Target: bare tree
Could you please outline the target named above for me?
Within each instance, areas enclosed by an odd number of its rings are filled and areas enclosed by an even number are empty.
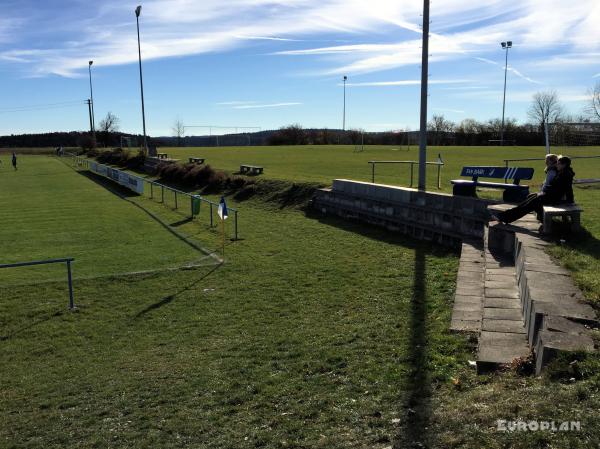
[[[593,87],[588,90],[588,95],[589,97],[588,104],[585,109],[586,114],[593,120],[600,120],[600,81]]]
[[[559,100],[558,95],[555,91],[547,91],[545,92],[538,92],[533,96],[533,100],[528,112],[528,115],[530,119],[539,125],[540,132],[544,130],[544,123],[556,122],[561,120],[563,113],[563,107]]]
[[[172,127],[173,136],[177,138],[177,147],[181,146],[181,141],[184,136],[185,132],[185,127],[183,121],[179,118],[177,118],[174,123]]]
[[[119,128],[119,123],[120,121],[118,117],[111,112],[108,112],[106,116],[100,121],[99,125],[99,129],[103,137],[104,142],[104,146],[108,146],[110,139],[110,133],[118,132]]]
[[[442,137],[444,133],[448,133],[453,131],[455,127],[454,123],[450,121],[445,119],[446,118],[442,115],[433,114],[432,118],[428,124],[428,129],[434,132],[434,141],[436,145],[439,145]]]

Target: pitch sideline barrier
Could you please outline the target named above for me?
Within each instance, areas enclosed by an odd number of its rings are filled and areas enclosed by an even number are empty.
[[[144,185],[147,182],[150,186],[150,198],[154,200],[154,187],[159,188],[161,192],[161,202],[164,203],[164,196],[165,190],[173,193],[175,202],[175,209],[179,209],[178,195],[190,198],[190,218],[192,219],[200,213],[200,207],[201,203],[208,204],[210,209],[210,227],[215,226],[214,214],[218,209],[219,204],[215,202],[202,197],[201,195],[196,195],[186,192],[152,181],[128,173],[72,154],[75,164],[81,167],[85,167],[91,171],[114,181],[127,188],[141,195],[145,192]],[[238,210],[234,208],[228,207],[228,211],[233,212],[234,222],[233,237],[234,241],[239,239],[238,224]]]

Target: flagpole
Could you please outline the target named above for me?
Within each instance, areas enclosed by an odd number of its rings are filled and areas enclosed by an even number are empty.
[[[225,221],[224,217],[222,217],[222,255],[224,260],[225,244],[225,229],[224,225]]]

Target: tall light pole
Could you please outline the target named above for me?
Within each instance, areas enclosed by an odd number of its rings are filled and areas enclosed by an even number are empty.
[[[91,67],[94,61],[90,59],[88,69],[89,67],[89,75],[90,91],[91,113],[91,130],[93,135],[94,141],[96,137],[95,134],[95,119],[94,110],[93,93],[92,82],[91,71]]]
[[[142,73],[141,54],[140,40],[139,25],[139,16],[141,12],[141,4],[135,8],[137,31],[138,44],[139,66],[140,81],[141,95],[142,114],[143,124],[144,149],[147,155],[148,151],[145,118],[144,98],[143,85]]]
[[[343,131],[345,131],[345,121],[346,103],[346,86],[347,76],[344,75],[343,80]]]
[[[502,121],[501,128],[500,145],[503,146],[504,144],[504,135],[505,113],[505,104],[506,94],[507,72],[508,51],[512,46],[512,41],[508,41],[504,42],[501,42],[501,46],[505,51],[505,66],[504,89],[503,100]]]
[[[427,135],[427,126],[428,72],[428,60],[429,32],[430,0],[424,0],[423,12],[422,59],[421,88],[420,121],[419,163],[419,170],[418,189],[423,191],[426,190],[426,157]]]

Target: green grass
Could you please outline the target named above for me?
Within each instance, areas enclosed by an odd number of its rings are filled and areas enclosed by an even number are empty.
[[[240,164],[261,165],[265,167],[264,178],[330,184],[333,179],[342,178],[371,181],[371,166],[367,161],[376,160],[409,160],[418,161],[418,147],[412,145],[409,152],[398,146],[366,146],[364,152],[354,152],[354,146],[336,146],[247,147],[161,148],[161,152],[166,152],[171,157],[178,158],[185,162],[192,156],[205,157],[206,163],[216,168],[234,172],[238,171]],[[545,147],[428,147],[428,161],[436,161],[439,153],[445,163],[442,173],[442,190],[451,192],[450,180],[458,177],[461,167],[465,165],[504,165],[503,159],[545,157]],[[410,170],[408,165],[378,165],[376,169],[376,182],[408,186],[410,179]],[[575,170],[580,178],[597,177],[600,170],[600,160],[589,159],[574,162]],[[533,184],[538,186],[544,181],[543,162],[520,162],[520,164],[536,168]],[[600,155],[600,148],[576,148],[568,151],[568,155]],[[427,170],[428,175],[428,188],[437,189],[437,168],[429,166]],[[415,165],[414,181],[416,186],[418,169]]]
[[[408,447],[413,440],[434,447],[590,447],[598,441],[600,365],[596,359],[581,361],[582,380],[523,377],[510,372],[478,378],[466,362],[474,357],[472,340],[448,332],[458,260],[458,254],[373,228],[335,219],[306,216],[301,210],[258,198],[229,204],[240,209],[240,241],[226,243],[227,264],[125,276],[110,276],[125,271],[176,266],[200,256],[141,211],[53,158],[23,157],[20,171],[0,176],[0,203],[10,205],[11,226],[0,226],[0,242],[14,245],[1,256],[19,260],[77,251],[76,313],[66,311],[66,286],[63,279],[32,285],[15,274],[0,284],[0,447],[42,447],[363,448]],[[284,157],[313,173],[314,179],[294,178],[295,168],[270,169],[267,163],[265,177],[320,182],[362,171],[365,164],[347,162],[348,171],[338,175],[337,160],[356,156],[339,149],[317,161],[304,161],[289,148],[281,148]],[[185,222],[183,213],[142,197],[129,198],[207,248],[219,248],[219,228],[208,228],[205,214],[193,222]],[[494,420],[519,417],[582,419],[583,434],[497,434]],[[600,231],[586,220],[599,215],[592,209],[599,190],[587,189],[577,194],[587,209],[583,221],[594,237]],[[53,242],[45,234],[65,226],[74,237]],[[224,149],[209,149],[231,158],[213,166],[233,170],[238,162]],[[455,150],[453,167],[469,159],[471,150]],[[83,276],[104,269],[102,279]],[[370,159],[369,150],[359,157]]]
[[[76,277],[99,276],[134,271],[175,267],[191,262],[204,256],[167,232],[159,223],[150,219],[145,212],[130,205],[85,176],[78,174],[58,159],[41,156],[21,156],[18,171],[3,166],[0,178],[2,213],[2,226],[0,230],[0,240],[2,244],[2,263],[69,257],[75,257],[74,272]],[[0,283],[17,283],[64,278],[64,266],[44,266],[0,271]]]

